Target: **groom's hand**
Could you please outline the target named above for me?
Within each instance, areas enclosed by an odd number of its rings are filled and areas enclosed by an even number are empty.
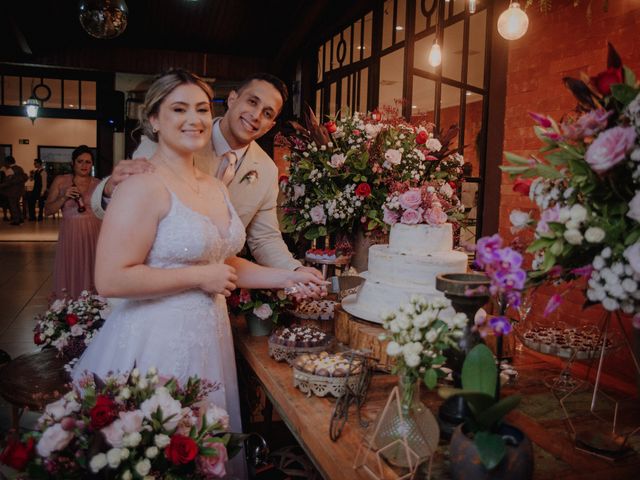
[[[307,292],[307,298],[316,299],[324,298],[327,294],[327,289],[326,282],[324,282],[324,278],[321,272],[313,267],[306,266],[302,266],[295,269],[296,272],[304,272],[309,273],[313,275],[318,279],[323,281],[322,284],[313,286],[313,288]]]
[[[154,171],[154,166],[146,158],[140,157],[130,160],[122,160],[116,165],[104,188],[103,196],[108,198],[112,196],[115,187],[131,175],[150,172]]]

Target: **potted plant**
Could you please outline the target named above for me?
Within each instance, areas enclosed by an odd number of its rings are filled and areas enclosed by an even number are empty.
[[[238,289],[232,293],[228,301],[232,313],[239,314],[244,314],[251,336],[265,336],[270,334],[273,327],[278,321],[280,314],[284,311],[287,306],[291,305],[291,301],[285,294],[283,290],[253,289],[254,290],[242,289]]]
[[[454,432],[450,445],[451,470],[454,479],[470,478],[479,479],[530,479],[533,473],[533,453],[531,441],[518,429],[504,422],[504,416],[519,404],[521,398],[517,395],[500,398],[496,397],[497,379],[497,368],[495,359],[489,348],[482,343],[472,349],[465,358],[462,370],[462,389],[452,388],[440,388],[439,393],[444,398],[449,398],[455,395],[463,396],[469,407],[469,413],[464,422]]]

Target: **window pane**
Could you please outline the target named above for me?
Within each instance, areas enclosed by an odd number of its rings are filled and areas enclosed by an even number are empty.
[[[316,90],[316,96],[315,113],[316,117],[320,119],[322,118],[321,113],[321,109],[322,105],[321,100],[321,89]]]
[[[365,59],[370,57],[371,53],[372,37],[372,23],[373,15],[374,14],[370,13],[366,15],[364,22],[364,46],[363,44],[364,57]]]
[[[445,4],[445,20],[451,17],[449,13],[451,10],[454,16],[465,11],[467,0],[448,0]]]
[[[19,91],[20,85],[20,81],[19,77],[11,76],[4,76],[4,104],[7,105],[16,106],[20,105]]]
[[[467,83],[480,87],[484,87],[484,74],[486,24],[487,18],[486,9],[470,17],[469,53],[468,66]]]
[[[405,37],[406,19],[406,0],[397,0],[397,10],[396,27],[395,25],[396,33],[396,43],[403,41]]]
[[[324,46],[324,72],[326,72],[330,71],[331,67],[330,62],[330,58],[331,46],[330,41],[327,41]]]
[[[463,46],[464,22],[460,21],[445,28],[442,49],[442,76],[459,81],[461,80]]]
[[[414,67],[427,72],[436,73],[436,68],[431,66],[428,62],[428,57],[434,41],[435,35],[432,34],[420,40],[415,43],[414,58]]]
[[[352,47],[351,32],[351,25],[343,31],[343,36],[345,43],[345,55],[344,66],[348,65],[352,63],[351,52]]]
[[[336,110],[336,83],[332,83],[329,88],[330,88],[330,93],[329,110],[328,115],[332,116],[331,117],[335,116]],[[325,114],[327,113],[326,111]]]
[[[426,30],[427,28],[435,26],[436,22],[437,14],[437,0],[425,0],[424,3],[425,9],[424,13],[422,9],[422,2],[420,1],[416,2],[416,25],[415,30],[416,34],[420,33]],[[429,16],[425,16],[425,13],[429,14]]]
[[[321,46],[318,50],[317,63],[318,61],[317,68],[317,82],[318,82],[322,81],[323,75],[323,46]]]
[[[454,125],[460,125],[460,89],[448,85],[442,84],[441,90],[440,113],[440,123],[438,126],[440,130],[447,131],[450,126]],[[449,145],[449,149],[456,149],[458,145],[458,138],[455,138]]]
[[[81,81],[81,108],[88,110],[96,110],[96,83],[91,81]]]
[[[361,56],[362,50],[361,46],[362,24],[361,18],[354,23],[353,46],[353,61],[359,61]]]
[[[401,108],[402,104],[403,86],[404,54],[404,48],[397,50],[390,54],[381,57],[380,66],[379,107],[395,107],[399,116],[402,113]]]
[[[423,78],[418,76],[413,76],[413,95],[411,121],[416,123],[421,122],[427,122],[434,123],[435,88],[435,81]]]
[[[62,99],[61,93],[62,85],[62,79],[44,79],[43,83],[50,89],[51,93],[49,100],[43,103],[43,107],[50,108],[63,108],[61,103]]]
[[[338,47],[340,39],[340,35],[335,35],[333,38],[333,51],[332,58],[331,71],[340,67],[340,64],[338,60]]]
[[[32,95],[33,89],[36,85],[40,83],[40,79],[31,77],[22,77],[22,82],[21,103],[24,104],[30,97]]]
[[[359,111],[363,112],[367,112],[367,104],[368,82],[368,68],[364,68],[360,73],[360,82]]]
[[[67,80],[63,80],[64,96],[64,103],[63,108],[72,109],[79,109],[79,96],[78,98],[79,90],[79,81]]]
[[[346,76],[342,78],[341,85],[341,96],[340,109],[343,114],[346,110],[350,108],[350,104],[349,102],[351,98],[349,87],[350,81],[349,83],[349,78],[350,77]]]
[[[383,28],[382,49],[385,49],[393,45],[392,39],[393,31],[393,12],[394,6],[392,0],[387,0],[384,2],[383,13]]]
[[[470,92],[466,92],[465,124],[464,133],[464,149],[463,154],[466,162],[472,165],[472,172],[468,175],[473,176],[479,176],[480,172],[479,165],[480,165],[479,150],[481,147],[480,143],[482,136],[483,100],[483,96]]]

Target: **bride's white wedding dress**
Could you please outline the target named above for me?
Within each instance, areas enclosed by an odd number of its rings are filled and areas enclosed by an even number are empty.
[[[142,373],[155,366],[161,376],[175,376],[183,385],[189,376],[197,375],[219,386],[208,398],[229,412],[231,431],[242,432],[234,351],[225,297],[221,295],[211,295],[197,289],[180,293],[146,300],[126,300],[114,309],[97,335],[81,357],[71,374],[75,382],[86,372],[92,372],[103,378],[110,372],[117,373],[131,370],[135,364]],[[200,264],[219,263],[240,251],[245,241],[245,228],[225,194],[225,199],[230,215],[227,233],[223,232],[207,217],[187,207],[173,192],[169,191],[171,196],[170,212],[159,222],[155,240],[144,264],[155,268],[170,269]]]

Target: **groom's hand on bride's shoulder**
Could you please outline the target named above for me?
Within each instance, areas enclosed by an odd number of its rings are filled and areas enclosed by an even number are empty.
[[[130,176],[142,173],[152,172],[155,167],[145,157],[139,157],[129,160],[123,160],[117,163],[104,188],[103,195],[105,197],[111,197],[116,186]]]

